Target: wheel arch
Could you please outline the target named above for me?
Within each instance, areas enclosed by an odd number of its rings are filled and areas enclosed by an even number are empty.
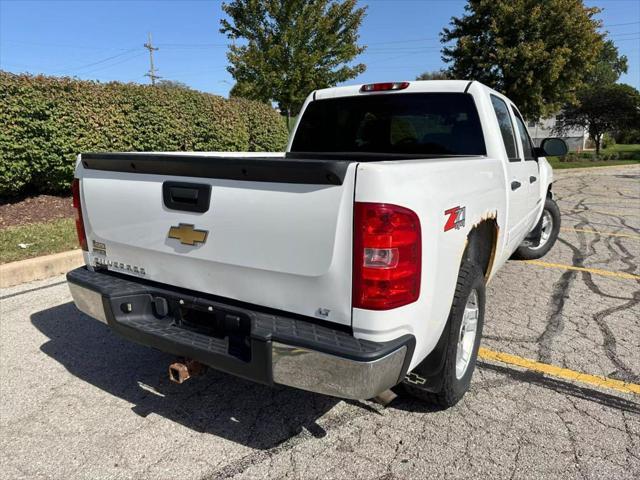
[[[489,279],[495,258],[499,232],[499,226],[495,217],[489,217],[483,219],[472,227],[467,236],[465,249],[459,267],[459,271],[466,262],[476,263],[481,269],[485,278],[485,282]],[[442,386],[442,371],[446,357],[447,342],[449,338],[450,328],[450,319],[448,319],[435,347],[415,369],[409,374],[408,379],[412,384],[418,379],[423,389],[437,393]],[[411,380],[412,375],[417,379]]]
[[[476,263],[482,270],[486,281],[490,277],[496,253],[499,231],[499,227],[495,217],[491,217],[482,220],[473,226],[468,235],[465,250],[462,261],[468,261]]]

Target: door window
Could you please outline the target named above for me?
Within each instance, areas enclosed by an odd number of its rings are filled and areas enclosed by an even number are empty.
[[[491,94],[491,99],[498,122],[509,161],[520,161],[517,151],[513,126],[507,105],[503,100]]]
[[[524,158],[526,161],[537,160],[533,152],[533,145],[524,122],[519,113],[514,107],[513,109],[515,116],[516,122],[524,153]]]

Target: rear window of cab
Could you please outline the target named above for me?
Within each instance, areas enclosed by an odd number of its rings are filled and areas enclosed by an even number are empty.
[[[317,100],[309,103],[299,123],[291,148],[291,152],[347,152],[439,155],[486,155],[486,150],[478,113],[472,96],[464,93],[404,93],[400,94],[377,94]]]

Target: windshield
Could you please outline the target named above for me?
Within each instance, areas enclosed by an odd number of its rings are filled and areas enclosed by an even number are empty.
[[[481,127],[474,101],[470,95],[461,93],[404,93],[398,94],[366,95],[320,100],[309,103],[301,119],[292,144],[291,152],[360,152],[402,154],[486,155],[486,151]]]

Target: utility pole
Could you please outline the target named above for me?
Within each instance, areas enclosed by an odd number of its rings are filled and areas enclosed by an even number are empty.
[[[152,85],[155,85],[156,78],[157,79],[163,78],[155,74],[156,71],[154,67],[153,52],[158,50],[158,47],[153,47],[151,34],[149,31],[148,36],[148,42],[143,45],[149,50],[150,60],[150,67],[149,72],[144,75],[150,77]]]

